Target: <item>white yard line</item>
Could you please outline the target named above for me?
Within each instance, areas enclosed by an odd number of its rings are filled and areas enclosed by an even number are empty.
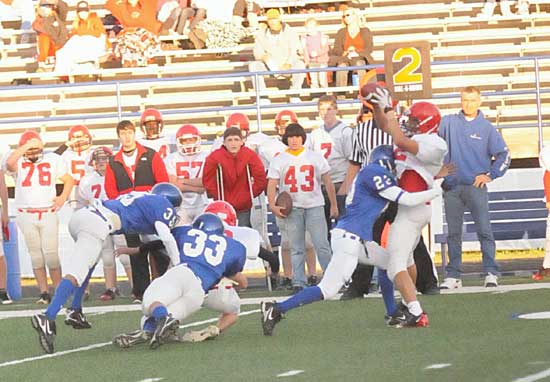
[[[0,368],[41,360],[45,359],[50,358],[58,357],[73,353],[91,350],[107,346],[112,344],[112,342],[104,342],[102,343],[94,344],[74,349],[59,352],[51,354],[46,354],[39,356],[31,357],[0,363]],[[180,328],[184,328],[202,325],[206,323],[215,322],[219,318],[213,318],[206,320],[193,322],[180,326]],[[260,312],[259,308],[254,310],[246,311],[240,313],[239,316],[244,316],[249,315]]]
[[[294,376],[299,374],[304,373],[304,370],[292,370],[276,375],[276,377],[287,377]]]
[[[430,365],[425,368],[426,370],[433,369],[441,369],[446,368],[452,365],[449,363],[443,363],[441,364],[434,364]]]
[[[547,369],[535,374],[530,375],[513,380],[512,382],[533,382],[537,381],[550,377],[550,369]]]

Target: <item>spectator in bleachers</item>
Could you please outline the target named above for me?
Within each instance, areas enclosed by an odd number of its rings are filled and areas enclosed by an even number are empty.
[[[211,49],[220,48],[225,48],[237,46],[241,41],[249,35],[248,31],[241,25],[237,25],[232,22],[232,8],[234,0],[226,0],[225,5],[221,7],[218,0],[201,0],[200,6],[206,8],[206,19],[202,20],[189,32],[189,38],[196,49],[202,49],[207,48]]]
[[[280,12],[276,9],[270,9],[266,14],[268,28],[258,31],[253,51],[255,60],[249,64],[249,68],[250,72],[287,70],[294,69],[305,69],[305,64],[301,57],[301,46],[299,38],[294,29],[283,23],[280,16]],[[291,89],[301,89],[305,78],[305,73],[295,73],[291,75]],[[259,88],[256,90],[262,91],[266,90],[265,80],[262,75],[258,78]],[[291,98],[291,102],[299,102],[298,98]],[[264,102],[270,102],[266,98]]]
[[[258,28],[258,17],[262,11],[262,7],[256,2],[252,0],[236,0],[233,10],[233,22],[237,25],[254,28]]]
[[[89,6],[87,1],[78,1],[76,11],[76,17],[72,24],[71,36],[65,45],[56,54],[56,62],[55,71],[64,74],[70,73],[87,63],[91,64],[95,68],[99,67],[100,58],[105,55],[110,46],[105,29],[101,20],[95,12],[90,12]]]
[[[35,17],[35,7],[33,2],[28,0],[0,0],[0,21],[4,20],[21,19],[21,28],[25,33],[22,34],[20,42],[23,44],[29,42],[32,29],[32,23]],[[0,31],[2,28],[1,22],[0,24]]]
[[[366,27],[362,26],[362,19],[357,8],[343,7],[342,18],[344,25],[337,33],[334,44],[329,63],[330,66],[344,67],[351,66],[358,66],[375,63],[371,55],[373,48],[373,33]],[[347,86],[349,71],[344,70],[336,72],[336,87]],[[366,70],[357,70],[358,79],[365,76]]]
[[[223,146],[211,153],[205,160],[203,175],[203,184],[209,196],[217,200],[224,200],[232,205],[236,209],[239,225],[251,227],[250,219],[252,204],[252,200],[264,191],[267,183],[265,169],[258,154],[244,145],[241,129],[237,127],[229,127],[224,132]]]
[[[186,2],[189,6],[183,7],[180,22],[177,30],[180,35],[186,32],[185,28],[187,21],[191,21],[188,27],[188,31],[192,31],[197,25],[197,24],[205,19],[207,10],[203,4],[205,0],[193,0]]]
[[[48,60],[53,63],[57,50],[61,49],[68,40],[68,32],[65,23],[67,17],[68,5],[62,0],[40,0],[37,10],[36,18],[33,22],[32,27],[37,32],[38,52],[38,60],[39,66],[38,71],[45,71]]]
[[[485,0],[485,4],[478,16],[486,18],[492,17],[498,1],[500,7],[500,11],[502,16],[509,17],[514,15],[511,9],[511,5],[516,1],[502,0]],[[517,0],[517,15],[529,15],[529,0]]]
[[[123,31],[117,35],[116,46],[114,52],[115,56],[120,59],[123,67],[128,67],[147,66],[148,63],[160,49],[160,42],[158,37],[162,24],[157,18],[157,0],[108,0],[105,6],[119,21],[123,28]]]
[[[307,68],[325,68],[328,66],[329,56],[329,37],[318,30],[318,21],[314,18],[308,18],[305,23],[306,31],[306,35],[301,38],[303,54],[304,60]],[[319,88],[319,85],[324,88],[328,87],[327,72],[310,72],[309,75],[311,83],[311,88]]]

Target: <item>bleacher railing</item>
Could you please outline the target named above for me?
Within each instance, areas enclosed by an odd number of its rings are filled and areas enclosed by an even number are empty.
[[[42,127],[46,122],[67,121],[74,121],[81,124],[83,120],[114,118],[119,120],[140,117],[140,112],[124,112],[122,89],[125,85],[134,84],[142,84],[144,89],[153,84],[160,87],[165,83],[192,81],[219,78],[249,77],[256,86],[251,91],[251,97],[255,96],[256,104],[248,105],[217,107],[207,107],[163,110],[163,115],[177,115],[210,112],[214,113],[252,110],[256,111],[258,132],[262,130],[262,110],[289,106],[296,108],[317,105],[314,101],[306,102],[262,105],[260,101],[262,96],[270,96],[270,91],[258,91],[258,80],[260,76],[277,76],[282,75],[289,76],[295,73],[333,72],[381,68],[383,65],[365,65],[367,66],[335,67],[295,70],[225,73],[213,75],[197,75],[181,77],[161,78],[151,78],[131,80],[117,80],[68,84],[32,85],[25,85],[0,87],[0,93],[5,97],[9,97],[9,92],[14,94],[25,89],[39,90],[44,89],[61,90],[79,87],[100,87],[115,86],[115,91],[117,113],[106,113],[74,114],[63,116],[12,118],[0,118],[0,130],[3,126],[27,123],[35,123]],[[532,88],[517,90],[505,90],[483,91],[481,95],[487,99],[493,99],[506,96],[521,95],[534,95],[537,109],[537,124],[499,124],[498,129],[536,127],[538,131],[539,149],[542,148],[543,136],[543,128],[550,125],[543,122],[541,94],[550,93],[550,88],[542,89],[540,79],[541,61],[550,60],[550,56],[531,56],[529,57],[508,57],[446,61],[436,61],[431,63],[432,67],[448,65],[462,65],[467,66],[481,63],[502,62],[510,62],[510,67],[519,62],[531,62],[534,70],[534,82]],[[357,91],[356,87],[347,86],[343,88],[302,89],[290,90],[284,93],[297,96],[310,93],[342,91]],[[456,99],[460,89],[452,93],[434,94],[433,99]],[[357,99],[338,100],[339,104],[360,104]],[[464,86],[477,84],[469,82],[465,75]]]

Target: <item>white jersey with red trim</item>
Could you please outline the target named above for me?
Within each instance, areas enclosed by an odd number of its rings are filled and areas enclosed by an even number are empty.
[[[164,160],[168,175],[176,176],[179,179],[194,179],[202,177],[205,160],[208,155],[207,152],[200,151],[199,153],[192,155],[184,155],[179,152],[170,153]],[[194,192],[183,192],[183,196],[182,207],[187,208],[195,208],[208,204],[208,199],[205,192],[200,193]]]
[[[252,260],[256,260],[258,257],[262,240],[261,236],[257,230],[248,227],[236,226],[231,226],[224,224],[226,231],[229,231],[232,238],[239,242],[245,247],[246,251],[246,255],[247,259]]]
[[[170,153],[170,149],[169,140],[167,136],[162,136],[156,139],[147,139],[143,138],[137,139],[138,143],[144,146],[152,149],[159,153],[160,157],[164,160]]]
[[[62,176],[68,173],[67,166],[64,160],[58,154],[52,153],[45,153],[42,159],[38,163],[33,163],[21,157],[17,163],[17,171],[15,175],[15,206],[19,208],[43,208],[53,206],[53,200],[56,196],[56,180]]]
[[[330,172],[330,176],[333,183],[338,183],[343,182],[346,176],[349,164],[348,159],[352,152],[353,130],[344,123],[340,121],[334,127],[327,131],[324,124],[314,130],[307,136],[306,143],[306,147],[313,151],[320,152],[328,162],[331,168]]]
[[[80,203],[80,205],[89,205],[92,201],[97,199],[102,200],[107,200],[107,198],[104,187],[104,176],[100,175],[97,171],[93,171],[82,178],[77,188],[76,193],[76,198]]]
[[[288,148],[281,140],[280,136],[273,136],[268,139],[262,142],[258,149],[258,153],[263,162],[265,167],[268,168],[273,158],[280,154],[282,152]]]
[[[75,186],[77,186],[85,175],[92,172],[94,168],[89,165],[91,157],[92,152],[93,151],[89,149],[80,153],[76,152],[69,148],[62,153],[61,156],[66,163],[68,172],[72,176],[75,181]]]
[[[290,193],[293,201],[293,207],[306,208],[310,208],[324,205],[324,200],[321,189],[322,180],[322,176],[330,171],[330,166],[324,157],[320,153],[305,149],[296,155],[290,154],[287,149],[274,158],[270,165],[267,177],[271,179],[279,179],[279,192],[286,191]]]
[[[443,160],[448,150],[446,142],[436,134],[417,134],[412,137],[418,144],[418,152],[416,155],[396,149],[395,153],[396,167],[398,179],[407,170],[413,170],[420,175],[422,179],[426,182],[428,188],[432,188],[434,177],[440,170],[443,164]]]

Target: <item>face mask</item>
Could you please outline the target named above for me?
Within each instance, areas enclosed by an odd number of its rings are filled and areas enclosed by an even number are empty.
[[[40,6],[38,9],[38,14],[42,17],[49,17],[53,12],[52,8],[47,6]]]
[[[88,18],[89,12],[87,11],[82,11],[78,12],[78,17],[81,19],[86,20]]]

